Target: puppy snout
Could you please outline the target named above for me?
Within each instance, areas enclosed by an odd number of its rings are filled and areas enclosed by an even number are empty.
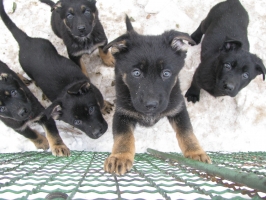
[[[152,111],[156,109],[158,106],[159,102],[155,100],[151,100],[147,102],[146,103],[145,107],[146,107],[148,111]]]
[[[85,25],[79,25],[77,28],[81,33],[85,32]]]
[[[232,83],[224,83],[223,88],[225,89],[223,90],[229,91],[229,92],[234,90],[235,87],[234,86]]]
[[[96,130],[92,133],[93,135],[96,139],[100,137],[104,134],[104,132],[102,128],[101,128],[97,130]]]
[[[28,112],[26,108],[21,108],[20,110],[19,108],[18,115],[21,117],[25,117],[23,116],[27,115]]]

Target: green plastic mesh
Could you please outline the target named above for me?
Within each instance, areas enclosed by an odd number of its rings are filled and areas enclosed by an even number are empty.
[[[112,174],[108,174],[103,171],[103,162],[110,153],[72,151],[71,156],[67,158],[55,157],[48,152],[35,152],[13,153],[0,154],[0,199],[266,199],[266,193],[251,188],[241,184],[232,182],[220,177],[208,174],[202,171],[173,160],[155,156],[149,153],[140,154],[136,154],[133,168],[130,172],[122,176],[117,176]],[[266,152],[228,153],[208,152],[213,162],[213,165],[226,167],[232,169],[251,174],[255,174],[260,178],[266,179]],[[180,155],[178,154],[172,153],[172,155]]]

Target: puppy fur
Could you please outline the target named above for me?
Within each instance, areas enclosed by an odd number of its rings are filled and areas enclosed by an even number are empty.
[[[63,39],[65,45],[66,45],[69,56],[70,59],[80,66],[84,74],[87,75],[87,72],[85,67],[81,61],[82,54],[91,54],[94,50],[99,49],[99,54],[105,64],[109,66],[114,66],[114,59],[112,55],[107,51],[103,51],[103,46],[107,45],[107,38],[104,31],[103,27],[98,17],[98,12],[95,0],[61,0],[56,3],[50,0],[39,0],[42,2],[48,4],[51,8],[52,12],[51,21],[51,25],[54,32],[58,37]]]
[[[107,45],[106,49],[112,47],[111,51],[114,55],[116,61],[115,70],[116,92],[116,108],[113,119],[113,129],[114,143],[111,155],[104,162],[104,171],[121,175],[130,170],[133,164],[135,152],[135,141],[133,133],[137,124],[147,127],[152,126],[162,118],[167,117],[175,132],[180,147],[185,157],[187,157],[204,162],[211,163],[210,158],[201,147],[193,131],[189,116],[180,89],[178,76],[179,72],[184,65],[184,60],[186,56],[185,44],[183,40],[194,43],[188,34],[175,31],[169,31],[165,32],[161,35],[151,36],[140,35],[134,30],[128,17],[126,19],[127,33],[119,37]]]
[[[102,95],[99,91],[81,71],[75,63],[68,59],[58,54],[55,48],[48,40],[39,38],[31,38],[22,31],[10,20],[3,7],[3,1],[0,0],[0,13],[3,21],[19,44],[19,60],[22,67],[29,77],[35,81],[36,85],[40,87],[48,99],[52,101],[52,104],[42,113],[48,117],[52,117],[55,119],[61,120],[83,131],[90,137],[94,139],[98,138],[106,132],[108,126],[101,113],[101,108],[104,108],[104,103]]]
[[[66,145],[63,142],[59,134],[53,119],[47,119],[46,115],[41,118],[38,117],[38,114],[44,111],[44,108],[39,102],[36,98],[13,71],[9,69],[7,65],[0,61],[0,119],[4,124],[33,142],[37,149],[42,149],[46,150],[50,147],[53,155],[58,156],[69,156],[70,152]],[[37,132],[29,127],[30,124],[36,121],[41,125],[42,125],[46,133],[46,137]]]
[[[247,35],[247,30],[249,21],[249,17],[247,12],[238,0],[227,0],[227,1],[219,3],[211,9],[207,17],[203,20],[198,28],[191,36],[194,41],[199,44],[204,33],[201,49],[201,62],[196,70],[190,87],[185,95],[188,101],[194,103],[200,100],[200,88],[205,90],[215,97],[229,95],[227,96],[235,97],[241,89],[245,87],[258,75],[263,75],[263,80],[265,80],[265,75],[266,71],[261,59],[249,52],[249,43]]]

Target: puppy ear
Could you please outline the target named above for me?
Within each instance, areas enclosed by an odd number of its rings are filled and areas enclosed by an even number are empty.
[[[59,11],[62,7],[62,3],[63,2],[59,1],[58,2],[54,4],[51,8],[51,12],[53,12],[55,9],[55,11]]]
[[[188,45],[182,40],[186,40],[189,43],[193,45],[195,45],[196,44],[194,40],[186,33],[176,31],[172,30],[171,31],[165,32],[163,35],[165,38],[167,44],[171,44],[169,45],[177,52],[183,51],[185,52],[187,51],[187,47]]]
[[[87,93],[90,88],[90,83],[88,82],[80,82],[82,83],[78,83],[70,87],[67,92],[69,93],[67,94],[74,95],[81,95]]]
[[[62,115],[63,114],[62,109],[61,102],[56,101],[54,102],[40,114],[40,116],[41,114],[40,119],[42,115],[43,117],[43,115],[47,117],[47,119],[51,119],[49,118],[51,117],[56,120],[60,119],[60,118]]]
[[[125,19],[126,23],[126,27],[128,32],[133,31],[134,31],[134,29],[128,16],[127,14],[126,17],[126,21]]]
[[[129,43],[128,38],[129,38],[127,34],[123,35],[114,40],[105,46],[103,49],[104,52],[108,50],[111,46],[111,52],[114,56],[114,54],[124,52],[128,50],[128,47]]]
[[[263,81],[265,81],[265,77],[266,71],[265,67],[261,59],[256,56],[257,58],[256,67],[257,75],[258,75],[262,74],[263,78]]]
[[[228,37],[226,37],[226,38],[223,45],[220,49],[222,51],[228,52],[233,50],[237,50],[241,48],[242,46],[242,42],[232,39]]]

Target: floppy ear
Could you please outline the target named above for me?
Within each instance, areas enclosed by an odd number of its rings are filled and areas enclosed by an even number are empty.
[[[51,8],[51,12],[53,12],[55,10],[56,11],[60,11],[62,7],[62,3],[63,2],[59,1],[58,2],[54,4]]]
[[[262,74],[263,78],[263,82],[265,79],[266,70],[264,65],[261,59],[257,57],[256,67],[257,75],[258,75]]]
[[[166,42],[171,45],[172,49],[174,49],[176,52],[185,51],[186,53],[187,49],[187,44],[182,40],[185,40],[189,42],[190,44],[194,45],[196,44],[194,40],[186,33],[176,31],[172,30],[170,31],[164,33],[164,34]]]
[[[228,52],[233,50],[237,50],[242,47],[242,42],[232,39],[231,39],[228,37],[227,36],[223,44],[223,46],[219,49],[222,51]]]
[[[82,83],[78,83],[72,86],[68,89],[67,93],[71,95],[81,95],[87,93],[90,88],[90,83],[88,82],[80,82]]]
[[[61,102],[57,101],[54,101],[51,105],[44,110],[40,115],[41,115],[40,117],[44,115],[48,118],[46,119],[50,119],[50,117],[51,117],[56,120],[60,118],[63,113],[62,110]]]

